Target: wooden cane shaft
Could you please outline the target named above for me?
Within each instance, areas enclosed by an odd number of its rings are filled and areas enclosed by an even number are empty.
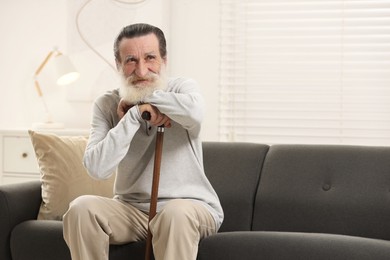
[[[157,133],[156,142],[156,146],[154,162],[153,181],[152,183],[151,198],[149,217],[149,221],[153,219],[153,218],[156,214],[157,201],[159,184],[160,172],[162,154],[163,138],[163,132],[159,132]]]
[[[148,232],[147,236],[145,256],[145,260],[150,260],[152,248],[152,235],[149,226],[150,221],[153,219],[156,214],[158,195],[158,191],[160,175],[160,171],[162,154],[163,141],[164,131],[164,127],[160,126],[158,129],[156,139],[156,143],[154,163],[153,180],[152,182],[151,197],[149,215],[148,228]]]

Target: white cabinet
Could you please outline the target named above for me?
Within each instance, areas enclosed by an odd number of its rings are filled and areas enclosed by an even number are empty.
[[[0,130],[0,184],[4,184],[22,182],[32,180],[39,180],[40,176],[38,165],[36,159],[34,150],[27,130]],[[63,129],[59,130],[40,130],[40,132],[48,132],[60,135],[88,135],[89,131],[88,129]]]
[[[11,183],[24,181],[34,179],[39,179],[39,171],[34,151],[29,136],[21,134],[6,134],[2,136],[2,154],[1,158],[2,164],[2,174],[1,183]]]

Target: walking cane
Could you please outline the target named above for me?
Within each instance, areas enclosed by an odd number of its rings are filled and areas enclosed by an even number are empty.
[[[149,226],[150,222],[156,214],[158,191],[160,172],[161,161],[164,131],[164,125],[162,125],[157,127],[157,133],[155,151],[153,177],[151,193],[151,197],[149,213],[148,228],[148,232],[147,236],[145,256],[145,260],[150,260],[151,256],[152,248],[152,235]],[[142,113],[142,118],[147,121],[151,119],[151,116],[149,112],[146,111]]]

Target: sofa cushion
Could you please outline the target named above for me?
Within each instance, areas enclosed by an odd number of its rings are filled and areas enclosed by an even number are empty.
[[[13,260],[29,260],[33,259],[46,260],[71,260],[70,253],[68,248],[63,238],[63,226],[62,221],[44,220],[29,220],[17,225],[12,232],[10,242],[11,251]],[[141,240],[141,242],[130,243],[122,245],[111,245],[109,250],[110,260],[123,259],[140,260],[144,260],[145,242]]]
[[[38,219],[57,220],[61,220],[63,215],[69,207],[69,203],[78,196],[89,194],[109,197],[113,197],[113,192],[114,174],[109,180],[96,180],[89,176],[82,163],[84,152],[88,138],[83,136],[58,136],[54,134],[44,133],[38,133],[30,130],[29,132],[35,152],[40,170],[42,186],[42,202],[38,216]]]
[[[390,147],[374,147],[339,145],[272,145],[269,151],[263,169],[255,206],[253,230],[284,231],[326,233],[342,234],[390,240]]]
[[[62,260],[69,260],[71,259],[69,250],[63,238],[62,227],[62,221],[46,220],[30,220],[21,223],[14,228],[11,234],[10,243],[12,258],[12,260],[25,260],[32,259],[47,260],[51,259]]]
[[[251,226],[255,194],[260,176],[260,172],[262,167],[264,158],[268,150],[269,146],[260,144],[242,143],[231,143],[203,142],[204,164],[205,172],[218,195],[222,205],[225,214],[225,218],[221,227],[220,231],[250,230]]]
[[[198,260],[233,259],[258,260],[258,259],[275,260],[295,259],[338,260],[344,260],[348,259],[359,260],[385,260],[389,259],[390,251],[390,242],[388,241],[340,235],[310,233],[278,232],[255,231],[251,232],[234,232],[220,233],[206,238],[201,241],[199,248]]]

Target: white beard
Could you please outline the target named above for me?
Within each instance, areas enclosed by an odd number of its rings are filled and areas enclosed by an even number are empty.
[[[149,96],[156,90],[165,90],[167,87],[167,79],[165,66],[161,66],[160,74],[156,74],[152,72],[148,72],[148,73],[144,78],[150,79],[153,81],[149,85],[145,86],[138,86],[132,83],[138,77],[133,74],[128,77],[125,77],[122,70],[120,71],[121,83],[119,91],[120,97],[130,104],[137,104],[143,102],[145,98]]]

